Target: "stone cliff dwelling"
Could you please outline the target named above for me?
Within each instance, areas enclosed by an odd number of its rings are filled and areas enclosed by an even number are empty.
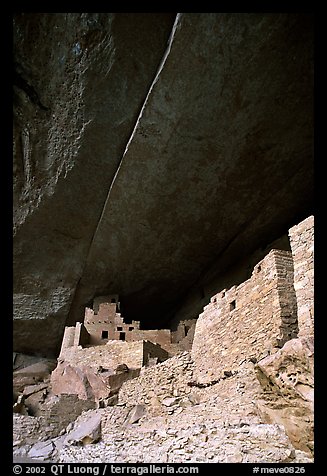
[[[120,306],[118,295],[96,297],[93,302],[93,309],[86,307],[84,323],[78,323],[73,327],[66,327],[65,330],[60,355],[67,348],[74,346],[90,346],[105,345],[108,341],[115,340],[123,341],[127,343],[144,340],[149,340],[154,344],[158,344],[164,349],[169,349],[171,345],[171,332],[169,329],[149,330],[141,330],[139,321],[133,321],[130,323],[125,323],[123,318],[118,311]]]
[[[139,362],[148,363],[149,357],[155,357],[160,347],[165,353],[159,351],[160,357],[164,359],[182,350],[192,350],[194,360],[198,362],[199,379],[214,379],[221,373],[221,366],[234,366],[251,349],[252,355],[267,355],[282,347],[289,340],[297,337],[299,330],[299,318],[301,322],[301,334],[306,327],[309,334],[314,333],[311,321],[313,314],[313,265],[312,256],[313,218],[309,218],[289,231],[289,235],[292,251],[273,249],[254,267],[251,277],[240,285],[221,290],[211,298],[203,313],[195,320],[181,321],[175,332],[169,329],[141,330],[139,320],[126,323],[118,311],[120,307],[118,295],[99,296],[93,300],[93,309],[86,307],[84,323],[78,323],[74,326],[65,328],[61,349],[60,357],[65,357],[78,349],[89,348],[95,346],[104,346],[109,351],[108,342],[113,346],[115,340],[126,343],[125,348],[137,349],[128,343],[146,341],[155,344],[146,359],[142,356]],[[301,241],[304,234],[308,235],[304,250]],[[205,366],[205,372],[201,365]]]
[[[213,296],[195,321],[183,321],[176,330],[140,330],[140,322],[125,323],[119,311],[120,305],[118,295],[99,296],[93,300],[93,308],[86,307],[84,322],[65,328],[61,350],[56,368],[51,372],[49,397],[44,397],[48,383],[35,385],[35,391],[25,392],[27,398],[16,401],[14,411],[52,422],[50,434],[55,435],[81,413],[94,408],[114,408],[134,401],[138,414],[136,422],[148,411],[158,413],[158,404],[169,407],[184,398],[199,399],[198,391],[207,392],[228,380],[238,379],[244,365],[254,365],[263,390],[250,398],[257,398],[256,410],[263,420],[273,424],[275,420],[284,426],[286,434],[298,452],[310,453],[312,449],[313,410],[311,341],[313,336],[313,216],[288,230],[291,251],[273,249],[255,265],[249,279],[228,289],[221,289]],[[166,375],[162,365],[186,355],[185,363],[172,364],[173,373]],[[144,369],[158,369],[159,381],[155,375],[148,380]],[[25,375],[24,370],[16,371],[17,389]],[[173,396],[167,396],[166,378],[173,383],[171,390]],[[288,413],[296,401],[297,409],[291,420]],[[180,364],[184,370],[184,381],[177,377]],[[285,357],[281,354],[288,344],[292,345]],[[238,384],[242,395],[245,384],[241,380]],[[154,398],[154,390],[162,396]],[[187,362],[191,357],[192,371]],[[251,382],[254,389],[259,383]],[[183,353],[187,341],[188,351]],[[226,391],[222,385],[219,392]],[[307,456],[301,456],[303,462]],[[174,334],[175,343],[171,342]]]
[[[313,127],[314,31],[311,13],[32,13],[16,12],[13,16],[14,208],[13,443],[15,461],[66,463],[258,463],[301,464],[314,462],[313,405],[314,373],[314,306]]]

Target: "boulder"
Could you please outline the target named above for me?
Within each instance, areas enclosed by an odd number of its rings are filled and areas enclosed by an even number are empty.
[[[179,397],[167,397],[163,399],[162,398],[161,404],[165,406],[170,407],[179,403],[180,399]]]
[[[13,370],[20,370],[33,364],[35,364],[41,362],[48,362],[48,363],[52,361],[53,364],[56,365],[56,360],[54,359],[46,359],[43,357],[38,356],[34,355],[13,352]]]
[[[29,414],[33,416],[38,416],[42,410],[42,406],[46,398],[47,392],[47,390],[48,389],[44,388],[40,390],[30,394],[25,400],[25,405],[27,406]]]
[[[87,367],[80,367],[74,366],[64,361],[59,363],[56,369],[52,372],[51,381],[52,392],[56,395],[65,394],[75,394],[81,399],[98,399],[107,397],[109,395],[110,391],[107,379],[104,377],[104,373],[99,373],[94,369]]]
[[[28,453],[28,457],[43,460],[50,458],[53,453],[55,449],[55,444],[51,441],[47,441],[43,442],[39,442],[34,445],[33,446]]]
[[[40,382],[43,382],[49,378],[52,371],[56,365],[56,361],[44,359],[36,363],[27,366],[21,369],[15,370],[13,373],[13,386],[14,392],[23,392],[24,388],[28,386],[34,385]]]
[[[129,371],[129,367],[124,363],[122,364],[120,364],[116,367],[115,372],[116,373],[122,373],[127,372]]]
[[[51,385],[52,391],[55,395],[66,394],[76,394],[81,399],[103,400],[117,393],[124,381],[136,377],[139,373],[139,369],[134,369],[127,372],[123,371],[116,373],[112,370],[99,371],[98,369],[82,365],[73,365],[65,361],[61,361],[51,375]]]
[[[313,450],[313,390],[314,384],[313,361],[314,354],[313,345],[313,338],[297,338],[288,341],[279,351],[260,360],[255,367],[256,374],[263,389],[262,398],[258,399],[256,403],[260,416],[268,423],[276,423],[284,426],[286,432],[295,448],[311,454]]]
[[[142,404],[135,405],[128,415],[124,423],[124,425],[127,425],[132,424],[137,422],[146,414],[147,410],[146,406]]]
[[[313,365],[313,357],[314,353],[313,342],[313,338],[296,338],[288,341],[279,351],[260,360],[255,368],[257,376],[263,388],[267,389],[284,396],[289,396],[293,398],[299,398],[313,405],[314,370]]]
[[[25,387],[23,391],[23,395],[26,397],[27,397],[33,394],[41,391],[47,388],[48,387],[48,383],[40,383],[42,384],[30,385]]]
[[[117,405],[118,401],[118,394],[115,394],[111,396],[103,399],[100,399],[98,403],[99,407],[100,408],[104,408],[108,406],[112,406]]]
[[[97,413],[93,413],[89,418],[83,421],[78,423],[76,427],[66,436],[65,442],[69,444],[78,445],[84,445],[92,443],[96,443],[101,437],[101,414]]]

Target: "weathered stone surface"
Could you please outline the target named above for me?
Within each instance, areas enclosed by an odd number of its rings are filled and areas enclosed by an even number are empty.
[[[314,335],[314,217],[310,216],[305,220],[290,229],[289,232],[290,240],[294,262],[294,285],[297,299],[298,317],[300,331],[299,336]]]
[[[17,413],[23,415],[28,415],[27,407],[26,407],[25,403],[25,399],[23,395],[19,395],[16,402],[14,403],[13,408],[13,413]]]
[[[36,433],[47,440],[50,434],[58,452],[51,457],[59,461],[80,461],[81,457],[94,458],[93,462],[111,459],[114,450],[114,462],[118,457],[125,462],[149,462],[154,455],[161,462],[180,462],[184,461],[305,463],[312,461],[313,449],[313,336],[306,320],[301,321],[301,328],[307,336],[288,340],[281,349],[277,350],[283,339],[275,339],[279,331],[284,339],[292,336],[292,330],[297,331],[297,317],[294,307],[293,269],[290,251],[273,250],[255,266],[251,279],[234,289],[222,291],[214,295],[196,325],[192,354],[183,352],[155,366],[141,368],[139,376],[123,384],[115,401],[105,395],[95,405],[91,379],[125,378],[131,371],[126,364],[115,365],[122,357],[126,358],[129,354],[119,352],[127,343],[112,342],[102,346],[85,348],[75,347],[67,348],[58,361],[63,370],[57,377],[57,385],[67,385],[65,372],[69,367],[83,377],[82,386],[89,398],[81,401],[76,395],[62,394],[56,403],[56,397],[48,397],[41,409],[41,420],[47,428],[36,428]],[[104,424],[103,440],[94,451],[76,453],[65,448],[66,435],[83,425],[94,412],[82,414],[73,426],[73,415],[78,415],[92,403],[97,407]],[[28,441],[23,427],[18,439],[15,433],[15,454],[22,457],[28,453]],[[32,398],[43,392],[42,384],[24,390]],[[303,253],[312,247],[310,240],[304,240]],[[311,271],[310,266],[301,266],[304,271],[303,280]],[[108,361],[116,362],[112,370],[108,369]],[[131,427],[136,428],[137,436],[129,431]],[[203,375],[211,377],[201,382]],[[65,362],[63,355],[71,360]],[[230,320],[234,326],[229,327]]]
[[[273,384],[272,390],[284,395],[289,395],[293,397],[299,397],[308,402],[313,403],[313,387],[314,383],[313,364],[314,353],[313,342],[313,337],[293,339],[289,341],[276,353],[266,357],[256,365],[257,375],[262,386],[266,388],[269,385]]]
[[[223,252],[224,268],[249,246],[258,247],[271,235],[275,236],[310,205],[299,190],[312,190],[311,159],[311,124],[312,92],[310,67],[310,18],[293,15],[221,14],[182,14],[177,18],[169,52],[148,96],[112,186],[91,247],[84,274],[80,282],[74,305],[88,299],[103,286],[113,283],[120,295],[125,314],[130,317],[141,316],[151,322],[155,307],[157,320],[213,260]],[[298,76],[303,71],[308,85],[301,90],[299,103]],[[107,259],[108,267],[103,266],[103,259]],[[299,134],[299,143],[292,139]],[[289,62],[290,55],[297,60]],[[308,126],[301,132],[304,123]]]
[[[126,420],[124,424],[127,425],[135,423],[139,421],[142,417],[146,415],[147,410],[145,405],[141,404],[139,404],[132,408],[132,409],[128,415]]]
[[[123,363],[121,364],[120,364],[116,367],[115,372],[116,373],[124,373],[129,371],[129,369],[127,365]]]
[[[190,391],[190,387],[186,384],[192,380],[193,363],[189,353],[185,352],[173,357],[164,362],[148,368],[142,368],[139,378],[123,383],[119,393],[119,402],[131,405],[134,404],[147,404],[151,403],[154,407],[163,408],[164,413],[169,411],[169,405],[178,401],[178,397],[187,395]]]
[[[264,390],[263,398],[258,400],[257,404],[261,416],[269,423],[275,423],[282,424],[294,447],[311,454],[313,447],[313,402],[314,396],[313,387],[314,383],[313,364],[314,353],[313,348],[313,337],[291,339],[278,352],[259,361],[256,367],[257,376]]]
[[[144,369],[141,376],[133,381],[135,393],[129,395],[130,399],[126,406],[108,407],[102,410],[102,436],[99,444],[82,447],[66,446],[61,449],[58,455],[58,462],[103,462],[148,463],[223,462],[300,463],[313,462],[309,455],[294,449],[282,425],[263,423],[258,415],[253,401],[260,389],[252,364],[244,363],[240,366],[239,373],[210,387],[200,389],[190,388],[186,385],[192,370],[180,372],[190,360],[190,355],[184,352],[153,368]],[[173,389],[178,389],[181,396],[185,388],[194,394],[202,396],[197,405],[182,405],[184,396],[178,403],[178,413],[168,413],[170,408],[160,404],[154,395],[165,389],[169,375],[173,383]],[[128,425],[124,424],[135,408],[147,406],[146,418],[141,418],[136,425]],[[143,396],[153,395],[149,404],[141,403]],[[238,393],[241,383],[246,391],[244,395]],[[131,381],[124,384],[127,392],[131,387]],[[80,417],[76,423],[87,417],[86,413]]]
[[[212,462],[304,463],[313,462],[309,453],[295,450],[282,424],[263,422],[257,410],[256,402],[262,391],[252,363],[244,362],[240,364],[238,373],[209,386],[201,388],[191,387],[187,384],[193,379],[193,365],[190,353],[184,352],[154,367],[144,368],[141,375],[133,381],[124,383],[122,390],[124,405],[102,408],[85,412],[76,418],[61,432],[62,436],[56,438],[59,428],[55,426],[57,433],[48,431],[48,440],[55,444],[56,452],[51,455],[52,462],[93,462],[159,463]],[[46,420],[39,418],[16,416],[18,424],[14,425],[15,455],[22,457],[31,449],[27,446],[35,443],[37,433],[39,438],[45,436]],[[65,413],[64,407],[73,410],[77,405],[72,396],[62,395],[62,406],[57,408],[56,418]],[[90,420],[94,431],[101,420],[101,438],[97,444],[82,445],[100,434],[90,431]],[[172,406],[166,406],[161,403],[165,399],[171,400]],[[36,421],[40,427],[30,427]]]
[[[178,16],[166,51],[173,18],[171,14],[20,14],[15,17],[15,212],[14,288],[15,294],[15,350],[54,351],[59,343],[68,311],[72,324],[83,315],[85,305],[96,293],[119,292],[126,316],[150,323],[168,318],[171,309],[210,264],[224,270],[238,258],[280,236],[299,217],[308,216],[312,205],[312,42],[312,19],[310,15],[290,14],[185,13]]]
[[[45,359],[39,356],[40,357],[37,356],[25,354],[14,352],[13,355],[13,370],[21,370],[24,368],[36,363],[41,362],[45,360],[49,361],[49,359]],[[55,360],[52,361],[55,362]]]
[[[28,366],[21,369],[18,369],[13,372],[13,386],[14,392],[23,392],[25,386],[29,386],[48,379],[50,376],[51,371],[55,368],[56,364],[55,360],[46,360],[44,359],[36,363]]]
[[[15,319],[14,324],[15,350],[28,352],[37,351],[48,355],[56,351],[76,285],[82,274],[87,254],[112,181],[142,105],[164,52],[174,19],[174,14],[136,13],[132,14],[98,13],[19,13],[14,16],[14,222],[15,229],[14,250],[14,301]]]
[[[87,419],[81,423],[68,434],[65,440],[68,443],[76,445],[84,445],[97,442],[101,437],[101,414],[95,412]]]
[[[56,439],[71,423],[71,428],[78,417],[85,411],[96,408],[95,402],[88,400],[81,400],[75,395],[62,395],[58,396],[49,396],[39,408],[36,416],[14,414],[13,421],[13,440],[17,443],[14,450],[14,455],[18,456],[22,456],[26,455],[32,445],[41,441],[46,441],[53,440],[56,445]]]
[[[48,387],[48,383],[40,383],[42,384],[32,385],[31,385],[24,387],[23,394],[24,396],[28,397],[28,396],[43,390],[47,388]]]
[[[131,370],[127,372],[122,372],[115,374],[114,370],[110,370],[99,372],[95,369],[81,364],[72,365],[68,362],[64,361],[58,363],[57,368],[52,372],[51,381],[52,392],[56,395],[65,394],[71,394],[76,395],[81,399],[89,399],[95,401],[105,399],[117,393],[124,381],[134,378],[139,374],[139,370]]]
[[[29,457],[38,459],[42,460],[46,460],[47,459],[51,456],[55,449],[55,444],[51,441],[47,441],[45,442],[41,442],[34,444],[28,454]]]
[[[263,353],[269,354],[275,351],[287,340],[296,336],[298,331],[296,307],[296,298],[293,282],[294,278],[292,254],[288,251],[280,250],[271,250],[269,254],[254,267],[250,278],[238,286],[222,290],[214,295],[197,320],[192,349],[192,355],[196,365],[195,373],[197,382],[206,383],[221,378],[228,378],[238,371],[239,362],[245,359],[254,362],[260,359]]]
[[[25,403],[28,409],[28,413],[31,415],[39,415],[43,404],[45,401],[47,394],[47,388],[42,389],[42,390],[35,392],[31,394],[25,399]]]
[[[167,397],[167,398],[162,399],[161,403],[165,406],[169,407],[174,405],[180,401],[180,398],[171,397]]]
[[[57,437],[61,432],[65,428],[72,422],[75,422],[76,418],[84,412],[95,408],[96,404],[92,399],[86,400],[79,399],[77,395],[65,394],[61,395],[52,395],[48,397],[41,409],[40,416],[45,424],[48,428],[48,433],[53,437]]]
[[[101,377],[95,375],[94,371],[93,371],[87,367],[81,367],[72,366],[66,362],[58,363],[57,367],[51,375],[51,382],[52,390],[55,395],[66,394],[74,394],[83,399],[95,399],[95,396],[100,399],[108,396],[110,392],[109,387],[105,378],[101,373]]]
[[[104,369],[114,369],[123,362],[132,370],[138,369],[148,364],[152,357],[158,357],[158,361],[163,361],[168,358],[168,353],[158,345],[148,341],[142,341],[129,342],[117,340],[109,340],[105,345],[97,346],[91,346],[83,348],[80,346],[75,346],[63,349],[59,357],[59,361],[64,360],[74,365],[82,365],[91,367],[95,370],[99,370],[100,366]]]
[[[40,427],[40,419],[32,416],[13,414],[13,441],[19,441],[19,445],[24,444],[31,444],[36,443],[39,439],[38,430]]]

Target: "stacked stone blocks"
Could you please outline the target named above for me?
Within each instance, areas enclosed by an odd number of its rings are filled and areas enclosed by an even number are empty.
[[[294,284],[296,296],[299,331],[299,337],[312,336],[314,333],[314,248],[314,217],[310,216],[299,224],[293,227],[289,231],[290,241],[294,263]]]
[[[277,351],[289,340],[298,337],[313,335],[313,239],[314,233],[312,216],[289,230],[290,243],[292,252],[274,249],[254,267],[251,278],[237,286],[222,290],[212,297],[197,321],[192,349],[192,355],[195,362],[195,374],[199,382],[209,382],[220,378],[226,372],[236,372],[241,363],[248,359],[254,362]]]

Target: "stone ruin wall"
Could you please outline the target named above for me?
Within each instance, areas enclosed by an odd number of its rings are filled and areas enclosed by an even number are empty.
[[[106,303],[101,303],[98,312],[96,312],[92,309],[86,307],[84,324],[86,329],[90,336],[89,341],[89,345],[103,345],[109,340],[120,340],[129,342],[137,340],[134,336],[134,330],[139,328],[139,321],[133,321],[129,324],[126,324],[120,314],[116,312],[116,304]]]
[[[197,363],[199,377],[206,382],[220,377],[221,369],[237,368],[238,362],[245,358],[258,358],[281,347],[288,340],[297,336],[300,327],[299,335],[313,334],[313,216],[288,230],[292,252],[274,249],[254,267],[251,278],[236,286],[221,291],[212,297],[210,302],[197,320],[193,319],[181,321],[174,330],[140,330],[138,320],[126,325],[116,310],[118,299],[115,303],[105,302],[108,297],[97,298],[99,302],[94,301],[94,310],[86,309],[86,328],[93,336],[108,328],[108,339],[118,339],[122,331],[126,342],[146,340],[157,343],[171,354],[179,350],[187,350],[192,348],[192,354]],[[67,328],[63,344],[77,345],[82,336],[79,322],[76,328]],[[124,359],[135,367],[134,361],[140,362],[143,358],[136,349],[135,359],[130,356],[125,357],[121,355],[115,360]],[[95,342],[103,344],[108,340],[100,339]],[[116,349],[125,348],[118,343]],[[80,331],[80,337],[75,336]]]
[[[213,296],[197,321],[192,349],[192,355],[196,364],[196,377],[201,382],[209,382],[221,377],[224,370],[235,371],[240,363],[245,359],[259,359],[283,346],[285,342],[295,337],[313,335],[313,298],[314,294],[313,281],[313,254],[314,218],[311,216],[289,230],[289,235],[292,252],[274,249],[254,267],[251,278],[241,284],[222,291]]]
[[[195,375],[198,381],[205,383],[221,378],[223,371],[235,371],[242,360],[252,358],[259,359],[264,352],[269,353],[275,348],[281,346],[284,341],[296,336],[297,331],[296,305],[293,284],[293,263],[291,253],[287,251],[273,250],[255,266],[251,278],[238,286],[234,286],[228,290],[224,290],[213,296],[210,303],[205,307],[197,322],[192,349],[192,355],[196,365]]]
[[[65,359],[75,354],[78,347],[88,347],[103,346],[112,342],[124,342],[128,343],[139,342],[141,347],[144,346],[144,356],[138,358],[136,349],[136,361],[141,361],[142,359],[146,361],[150,358],[165,360],[168,352],[173,354],[176,350],[171,342],[171,333],[170,329],[140,330],[140,322],[134,320],[130,323],[125,323],[121,314],[117,312],[120,306],[118,295],[96,297],[93,302],[93,309],[86,307],[84,323],[78,322],[73,326],[65,328],[61,349],[59,357]],[[113,353],[116,353],[115,349],[126,349],[126,347],[118,345],[113,347]],[[127,361],[134,361],[134,358],[127,357]],[[151,350],[147,351],[146,348],[151,344]],[[142,344],[142,341],[149,342],[149,344]]]
[[[14,414],[13,419],[13,441],[24,440],[26,444],[33,444],[43,440],[54,438],[71,423],[75,421],[80,414],[84,411],[96,408],[96,402],[89,399],[81,400],[77,395],[67,394],[62,394],[58,396],[54,396],[40,408],[38,416],[30,416]]]
[[[148,340],[155,344],[159,344],[163,349],[170,350],[171,338],[171,331],[168,329],[146,330],[140,330],[140,322],[134,320],[130,323],[125,323],[120,313],[117,313],[118,297],[113,298],[111,296],[99,298],[94,300],[94,310],[86,307],[85,318],[85,327],[89,335],[89,345],[103,345],[109,340],[119,340],[129,342]],[[115,299],[115,302],[105,302],[105,299],[111,300]]]
[[[134,338],[152,342],[152,343],[157,344],[163,349],[169,353],[171,352],[171,331],[168,329],[160,329],[156,330],[136,330],[134,334]]]
[[[95,402],[89,399],[87,400],[83,400],[72,394],[64,394],[52,397],[51,401],[43,405],[39,412],[39,416],[44,418],[48,425],[57,429],[58,434],[63,429],[71,422],[75,420],[82,412],[96,407]]]
[[[169,354],[158,345],[148,341],[125,342],[121,341],[109,341],[106,345],[83,347],[69,347],[64,350],[58,360],[58,365],[51,375],[51,388],[54,395],[73,394],[84,400],[100,401],[116,394],[124,381],[138,377],[141,367],[154,365],[167,359]],[[121,368],[121,364],[126,364],[128,368]]]
[[[160,361],[166,360],[168,356],[167,352],[158,345],[152,343],[147,341],[126,342],[122,341],[108,341],[105,345],[99,346],[91,346],[84,348],[80,347],[72,347],[66,348],[60,357],[73,366],[85,366],[96,369],[100,366],[106,369],[114,369],[120,364],[125,363],[131,369],[137,369],[148,364],[151,359],[156,359]]]
[[[230,288],[235,285],[237,286],[244,282],[251,277],[253,269],[258,262],[265,258],[272,249],[284,250],[291,251],[289,237],[287,232],[265,245],[251,251],[246,255],[237,260],[227,268],[221,266],[214,260],[206,272],[188,291],[181,302],[176,307],[174,316],[171,322],[172,336],[172,343],[177,342],[176,337],[180,339],[184,332],[184,325],[188,326],[188,323],[193,321],[195,326],[198,316],[202,313],[204,308],[210,301],[211,297],[221,290]],[[187,348],[183,346],[183,350],[191,350],[192,346],[192,338]],[[185,338],[183,344],[187,345]]]
[[[190,351],[192,347],[195,329],[197,319],[184,319],[177,323],[176,329],[171,332],[171,339],[173,344],[182,351]]]
[[[314,217],[310,216],[299,224],[293,227],[289,230],[289,234],[294,264],[294,285],[297,302],[297,308],[299,331],[299,336],[312,336],[314,333],[314,247]]]

